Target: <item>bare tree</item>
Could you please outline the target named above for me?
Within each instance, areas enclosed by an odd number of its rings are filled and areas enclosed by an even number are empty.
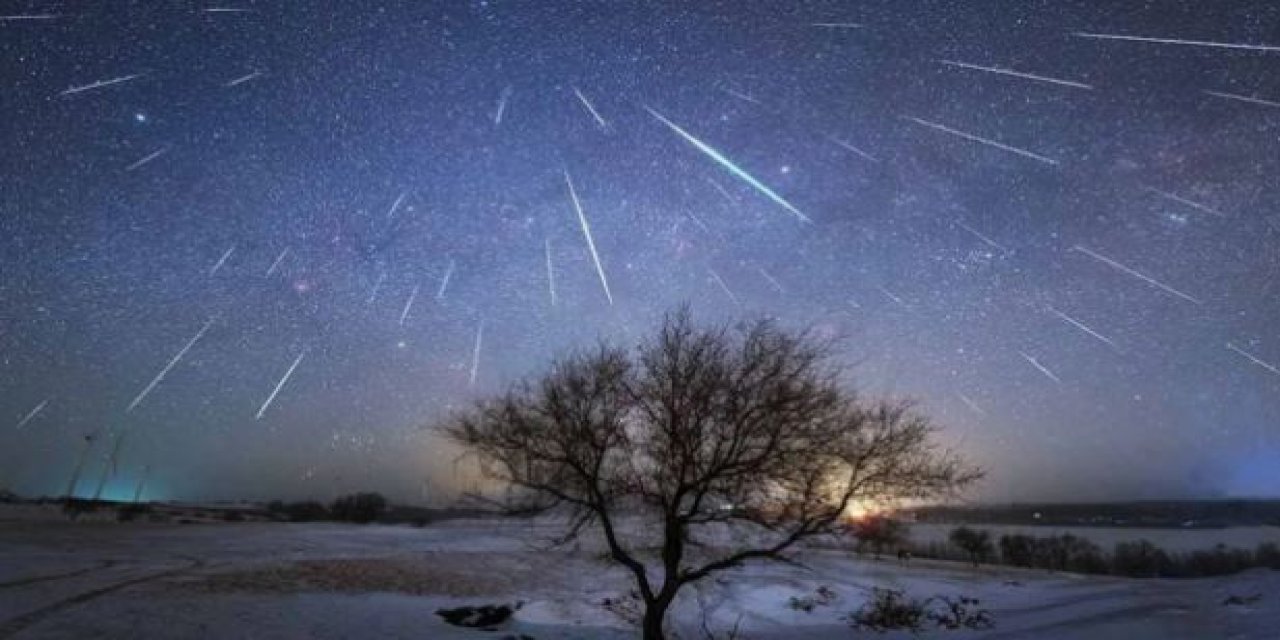
[[[634,353],[606,345],[559,360],[549,372],[453,417],[443,429],[455,441],[478,455],[488,473],[542,507],[568,506],[571,514],[563,541],[572,540],[588,526],[598,526],[611,558],[631,572],[644,603],[643,638],[664,639],[664,615],[683,586],[752,559],[784,559],[784,552],[801,540],[831,532],[854,501],[936,497],[973,483],[982,473],[930,443],[935,428],[907,404],[883,402],[865,406],[841,386],[831,344],[762,320],[735,328],[696,326],[686,308],[668,316],[655,337],[642,343]],[[658,558],[642,556],[639,529],[621,521],[638,518],[660,531]],[[747,540],[727,550],[708,535],[716,529],[751,533]]]

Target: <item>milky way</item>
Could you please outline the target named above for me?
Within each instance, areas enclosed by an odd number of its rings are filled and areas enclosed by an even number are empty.
[[[6,4],[0,27],[0,485],[37,495],[61,492],[90,436],[78,493],[131,498],[144,475],[149,498],[314,496],[368,488],[415,500],[421,486],[463,485],[453,451],[428,427],[451,409],[541,369],[553,354],[603,338],[630,345],[684,300],[705,320],[767,315],[840,338],[851,381],[864,393],[914,397],[945,429],[945,440],[991,470],[976,500],[1279,494],[1280,411],[1280,6],[1270,2],[883,2],[489,2],[485,3],[247,2],[208,6],[145,2]]]

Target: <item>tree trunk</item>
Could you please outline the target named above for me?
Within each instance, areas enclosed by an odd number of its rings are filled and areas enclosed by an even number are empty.
[[[665,614],[674,598],[660,596],[652,602],[646,603],[642,626],[642,640],[666,640],[664,629]]]

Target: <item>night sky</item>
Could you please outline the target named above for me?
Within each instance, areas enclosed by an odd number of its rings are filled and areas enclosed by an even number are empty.
[[[130,497],[146,468],[145,497],[160,499],[318,497],[371,488],[403,501],[447,496],[470,475],[430,425],[449,411],[543,368],[553,354],[603,338],[632,344],[681,301],[706,320],[767,315],[844,339],[842,355],[860,392],[916,397],[946,430],[944,439],[990,470],[974,500],[1280,496],[1280,5],[1273,2],[530,2],[235,2],[4,2],[0,4],[0,278],[0,482],[26,494],[61,494],[87,435],[95,435],[78,493],[90,496],[116,440],[122,436],[104,497]]]

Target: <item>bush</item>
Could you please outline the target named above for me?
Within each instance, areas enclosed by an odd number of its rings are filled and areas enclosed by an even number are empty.
[[[972,563],[976,566],[991,556],[994,550],[989,531],[972,529],[968,527],[962,526],[952,530],[949,536],[950,543],[965,551]]]
[[[903,591],[890,589],[874,588],[872,600],[866,603],[848,618],[855,629],[868,629],[876,631],[901,630],[919,631],[925,615],[925,603],[907,597]]]
[[[1112,554],[1112,571],[1116,574],[1133,577],[1156,577],[1169,574],[1171,563],[1169,556],[1161,548],[1146,540],[1117,543]]]
[[[1275,570],[1280,570],[1280,546],[1273,542],[1266,542],[1258,544],[1254,554],[1254,561],[1257,566],[1265,567]]]
[[[131,522],[141,515],[151,513],[151,505],[144,503],[128,503],[120,506],[117,510],[117,521],[122,522]]]
[[[363,524],[373,522],[387,508],[387,501],[381,494],[370,492],[364,492],[341,497],[334,501],[330,508],[331,515],[334,520],[351,522]]]
[[[937,596],[930,601],[936,605],[931,607],[928,613],[928,618],[934,622],[941,628],[952,630],[961,629],[988,629],[994,627],[994,623],[991,618],[988,610],[978,608],[979,599],[962,596],[954,600],[943,596]]]
[[[1021,567],[1032,567],[1036,559],[1036,540],[1031,536],[1023,534],[1005,534],[1000,537],[999,544],[1002,561],[1006,564]]]

